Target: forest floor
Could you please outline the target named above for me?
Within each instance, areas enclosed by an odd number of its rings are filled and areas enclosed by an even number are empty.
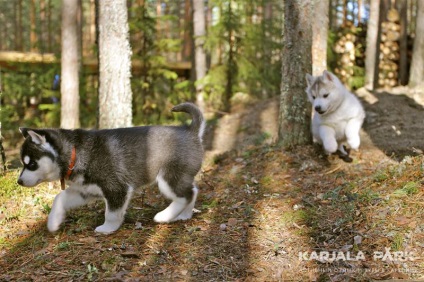
[[[346,163],[334,156],[326,157],[318,146],[307,146],[288,152],[276,145],[278,112],[278,99],[256,102],[237,102],[231,113],[210,123],[205,137],[206,157],[198,182],[201,191],[196,206],[196,212],[191,220],[169,224],[155,224],[152,218],[167,205],[155,187],[148,187],[135,195],[129,207],[124,224],[116,233],[106,236],[96,234],[93,229],[103,222],[104,204],[99,202],[69,213],[66,223],[57,234],[50,234],[46,229],[46,219],[52,200],[61,188],[41,184],[36,188],[21,188],[15,184],[18,171],[12,171],[0,180],[2,187],[0,194],[0,281],[349,281],[367,281],[397,279],[424,280],[424,188],[424,101],[406,89],[398,89],[392,92],[376,92],[358,91],[368,114],[362,133],[361,151],[352,153],[353,163]]]

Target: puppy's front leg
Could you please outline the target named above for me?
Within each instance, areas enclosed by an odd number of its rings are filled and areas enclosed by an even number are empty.
[[[323,144],[325,151],[330,154],[336,152],[338,148],[338,144],[337,143],[335,130],[331,127],[325,125],[321,125],[319,128],[319,134]]]
[[[78,191],[74,191],[70,188],[60,192],[55,198],[52,207],[51,211],[48,217],[48,223],[47,227],[50,232],[56,232],[65,219],[66,213],[69,210],[76,207],[86,204],[90,198],[86,197],[84,198]]]

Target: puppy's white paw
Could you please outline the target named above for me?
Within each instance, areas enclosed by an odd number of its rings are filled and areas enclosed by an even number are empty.
[[[186,210],[185,210],[181,213],[175,218],[175,222],[177,220],[186,220],[191,219],[193,214],[193,210],[192,209],[188,209]]]
[[[358,150],[360,145],[360,138],[358,137],[356,138],[352,138],[347,140],[348,143],[350,147],[354,150]]]
[[[330,153],[335,153],[337,151],[338,147],[338,145],[336,141],[334,140],[335,141],[330,141],[324,142],[324,148],[327,153],[332,154]]]
[[[168,223],[173,221],[173,217],[170,216],[169,212],[168,212],[165,210],[156,214],[154,218],[154,221],[158,223]]]
[[[64,219],[64,215],[58,214],[50,213],[48,217],[48,221],[47,226],[48,230],[53,233],[54,232],[58,231]]]
[[[98,226],[95,230],[95,232],[104,234],[108,234],[112,233],[118,229],[119,227],[118,225],[116,228],[116,226],[108,224],[104,224],[100,226]]]

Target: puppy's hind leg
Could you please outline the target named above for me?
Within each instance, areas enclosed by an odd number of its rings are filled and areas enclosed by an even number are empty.
[[[195,193],[197,195],[197,191],[195,192],[192,189],[192,196],[189,200],[184,196],[178,196],[172,188],[164,178],[162,174],[159,174],[157,178],[158,185],[161,192],[167,198],[172,200],[171,204],[164,210],[156,214],[153,221],[160,223],[168,223],[176,220],[179,215],[189,206],[193,203],[194,206],[193,197]]]
[[[105,198],[106,207],[105,214],[105,221],[103,225],[99,226],[95,229],[95,232],[106,234],[109,234],[117,230],[121,225],[124,220],[125,213],[132,196],[133,189],[132,187],[128,187],[127,191],[121,195],[122,197],[111,196],[110,198]]]
[[[331,127],[325,125],[321,125],[319,129],[319,134],[323,144],[325,151],[329,154],[334,153],[337,151],[338,147],[335,130]]]
[[[194,184],[192,190],[193,194],[192,195],[192,199],[185,209],[181,212],[175,220],[187,220],[191,218],[193,214],[193,211],[195,203],[197,198],[198,193],[198,189]]]
[[[361,126],[363,121],[359,119],[352,119],[347,123],[345,131],[347,142],[352,149],[357,150],[359,149],[360,143],[360,136],[359,134]]]

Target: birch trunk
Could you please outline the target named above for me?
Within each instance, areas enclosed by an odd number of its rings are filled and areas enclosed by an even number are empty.
[[[130,79],[131,75],[131,51],[129,41],[129,30],[126,0],[99,0],[99,73],[100,77],[99,90],[99,128],[109,128],[128,127],[132,125],[132,95]]]
[[[80,127],[79,118],[79,60],[78,55],[79,51],[78,29],[77,22],[77,13],[78,9],[77,5],[77,1],[71,0],[62,0],[62,43],[61,66],[61,121],[60,125],[62,128],[71,129]]]

